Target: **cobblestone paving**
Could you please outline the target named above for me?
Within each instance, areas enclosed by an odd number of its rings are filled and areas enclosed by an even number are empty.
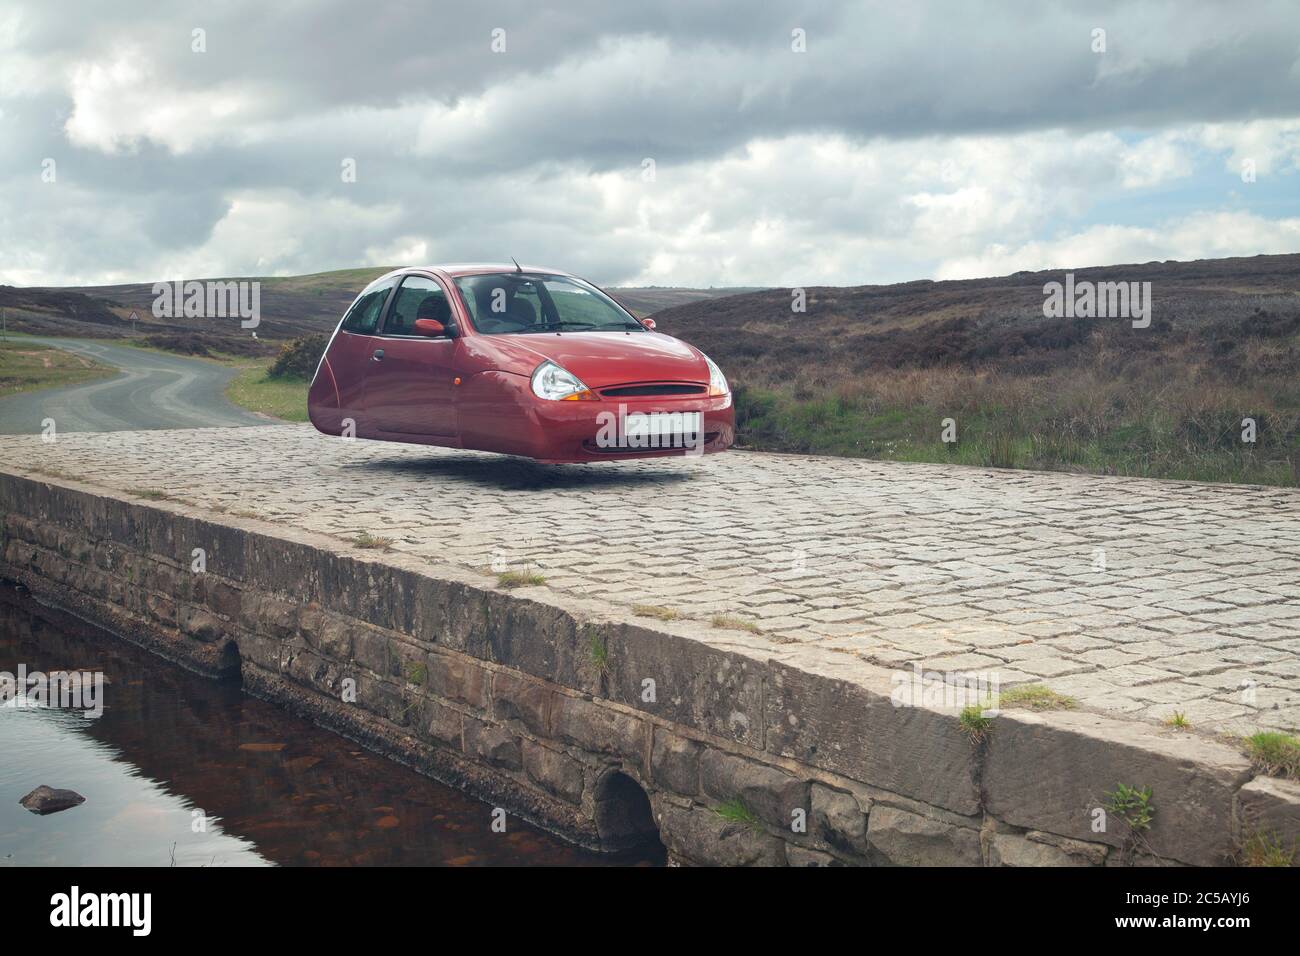
[[[707,458],[557,467],[477,453],[326,438],[307,426],[64,435],[49,445],[32,436],[0,438],[0,466],[69,476],[119,490],[159,489],[184,502],[348,538],[363,532],[392,539],[397,550],[479,569],[536,571],[552,589],[625,605],[653,605],[706,621],[718,614],[745,618],[785,652],[809,641],[892,668],[995,672],[1002,685],[1038,681],[1090,707],[1159,721],[1181,710],[1196,730],[1295,729],[1300,723],[1300,492],[1287,490],[730,452]]]

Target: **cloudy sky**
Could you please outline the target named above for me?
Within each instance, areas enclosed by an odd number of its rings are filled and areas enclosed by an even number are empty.
[[[753,285],[843,284],[996,275],[1026,269],[1300,251],[1300,3],[1276,2],[828,2],[571,2],[381,3],[236,0],[215,4],[3,0],[0,16],[0,283],[62,285],[239,275],[285,275],[359,266],[508,258],[569,269],[604,284]]]

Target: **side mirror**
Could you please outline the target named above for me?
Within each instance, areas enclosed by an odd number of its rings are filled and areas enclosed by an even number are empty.
[[[412,327],[414,332],[419,335],[431,337],[442,337],[447,335],[447,327],[440,321],[433,319],[424,318],[415,320]]]
[[[656,322],[651,318],[647,317],[640,320],[643,326],[648,330],[652,331],[656,329]]]

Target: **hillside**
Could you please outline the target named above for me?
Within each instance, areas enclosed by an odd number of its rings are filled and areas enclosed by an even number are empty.
[[[1044,283],[1063,280],[1064,270],[973,280],[807,289],[807,313],[791,313],[791,289],[764,291],[665,309],[655,315],[660,329],[693,342],[717,360],[735,383],[742,441],[760,449],[847,455],[1295,485],[1300,474],[1300,254],[1076,269],[1076,281],[1150,281],[1152,305],[1150,327],[1136,328],[1126,319],[1044,318]],[[954,418],[959,442],[940,442],[941,420]],[[1243,418],[1256,419],[1256,442],[1242,442]]]
[[[274,350],[269,342],[259,347],[235,320],[157,319],[151,314],[155,297],[151,283],[59,288],[17,288],[0,285],[0,307],[7,309],[9,329],[36,334],[93,337],[150,337],[157,344],[183,351],[209,350],[247,354]],[[331,329],[360,290],[391,267],[372,267],[289,277],[261,278],[261,322],[256,330],[259,340],[281,341]],[[652,287],[644,288],[615,288],[608,290],[637,314],[646,315],[670,306],[702,301],[751,290]]]

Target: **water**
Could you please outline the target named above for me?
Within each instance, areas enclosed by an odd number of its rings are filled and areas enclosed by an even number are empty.
[[[608,857],[574,848],[511,817],[505,834],[491,832],[490,807],[241,692],[238,686],[200,678],[96,629],[35,604],[6,584],[0,586],[0,672],[16,673],[20,662],[30,671],[102,671],[106,680],[102,715],[86,719],[80,711],[14,706],[0,707],[0,865],[262,866],[267,865],[646,865],[662,862],[658,853]],[[77,790],[87,802],[65,811],[39,817],[19,805],[19,800],[39,784]],[[195,823],[206,817],[206,832]]]

